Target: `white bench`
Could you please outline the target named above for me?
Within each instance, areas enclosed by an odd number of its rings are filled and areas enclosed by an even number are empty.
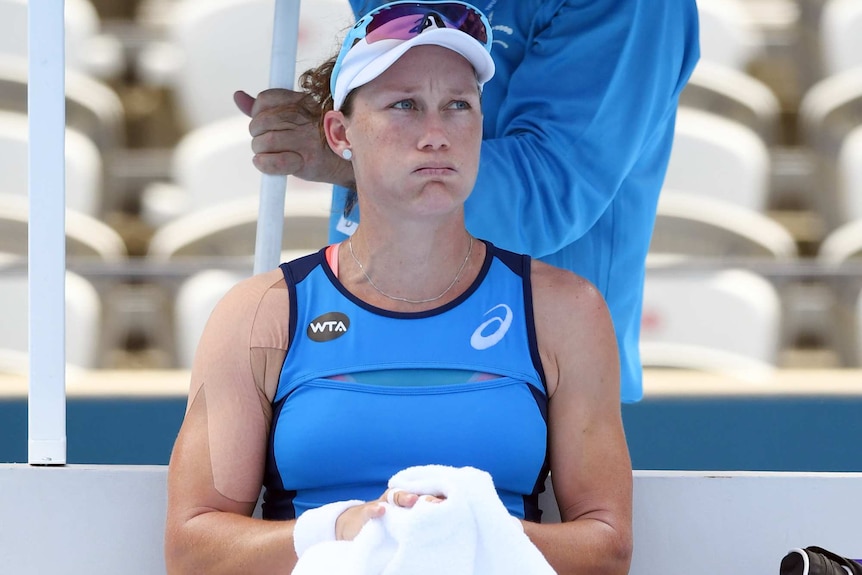
[[[634,485],[634,526],[635,548],[631,571],[632,575],[751,574],[777,574],[781,558],[791,548],[818,545],[849,557],[862,558],[862,473],[788,473],[636,471]],[[35,467],[23,464],[1,464],[0,469],[0,571],[6,575],[160,575],[165,573],[162,551],[164,517],[166,501],[166,466],[95,466]]]

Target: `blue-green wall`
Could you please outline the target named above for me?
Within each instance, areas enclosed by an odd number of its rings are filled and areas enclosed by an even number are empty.
[[[817,471],[862,471],[862,395],[843,397],[653,398],[648,398],[637,404],[623,405],[623,414],[634,469]],[[185,399],[176,396],[132,399],[70,397],[67,401],[67,463],[118,464],[166,464],[185,409]],[[0,462],[27,462],[27,410],[25,398],[0,399]]]

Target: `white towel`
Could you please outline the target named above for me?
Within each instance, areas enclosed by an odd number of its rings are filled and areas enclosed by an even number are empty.
[[[388,505],[383,517],[368,522],[353,541],[323,540],[307,546],[297,546],[299,560],[291,575],[551,575],[555,573],[541,553],[524,533],[521,523],[509,514],[497,495],[490,474],[471,467],[457,468],[437,465],[409,467],[390,478],[389,487],[418,493],[443,495],[447,498],[439,503],[431,503],[421,498],[412,509]],[[307,532],[315,529],[310,522],[301,521],[308,512],[298,520],[296,540],[308,541],[312,538]]]

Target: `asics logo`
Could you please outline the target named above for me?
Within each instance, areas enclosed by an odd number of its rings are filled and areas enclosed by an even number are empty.
[[[477,350],[483,350],[491,347],[497,344],[505,335],[511,326],[513,315],[511,308],[505,304],[498,304],[487,311],[484,315],[486,316],[497,310],[502,310],[478,326],[471,336],[470,343],[473,348]],[[486,329],[493,327],[494,329],[490,333],[486,333]]]
[[[345,334],[348,330],[350,324],[350,320],[345,314],[338,312],[330,312],[317,317],[309,323],[306,332],[309,339],[318,342],[325,342],[333,340]]]

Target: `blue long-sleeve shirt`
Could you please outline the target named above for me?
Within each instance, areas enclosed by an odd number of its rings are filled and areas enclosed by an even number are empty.
[[[488,15],[494,30],[493,56],[497,74],[483,89],[484,137],[477,183],[464,208],[469,232],[511,251],[525,253],[577,273],[594,283],[608,301],[617,336],[621,363],[621,399],[630,403],[642,398],[642,376],[638,348],[645,262],[654,223],[657,203],[670,154],[678,97],[699,57],[697,10],[695,0],[474,0],[474,4]],[[338,227],[346,190],[336,188],[333,198],[332,241],[345,239]],[[349,0],[357,15],[383,3],[376,0]]]

